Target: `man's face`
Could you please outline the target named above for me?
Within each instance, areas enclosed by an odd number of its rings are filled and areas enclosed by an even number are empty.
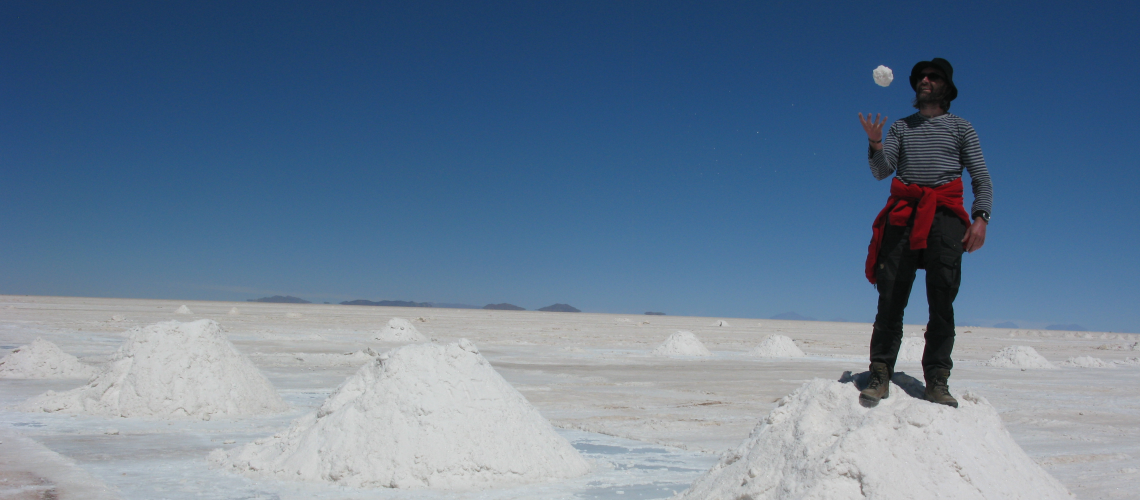
[[[945,88],[945,77],[942,72],[934,68],[926,68],[921,71],[916,91],[919,99],[928,99],[932,96],[940,96]]]

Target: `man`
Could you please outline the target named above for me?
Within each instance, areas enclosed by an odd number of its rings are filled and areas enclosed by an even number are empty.
[[[968,121],[947,112],[958,93],[952,79],[954,70],[946,59],[936,58],[915,64],[909,80],[916,93],[913,105],[919,112],[893,123],[883,137],[884,118],[858,115],[869,140],[869,162],[872,174],[880,181],[895,172],[887,205],[875,219],[866,268],[867,278],[879,291],[878,308],[870,344],[870,383],[860,394],[860,403],[871,408],[889,395],[889,385],[903,336],[903,315],[918,268],[925,269],[929,315],[922,363],[926,385],[925,399],[957,408],[957,400],[949,393],[948,380],[953,365],[951,357],[955,336],[953,306],[960,284],[962,252],[973,252],[983,247],[992,204],[992,186],[975,130]],[[963,207],[962,169],[969,172],[975,200],[971,211],[973,224]]]

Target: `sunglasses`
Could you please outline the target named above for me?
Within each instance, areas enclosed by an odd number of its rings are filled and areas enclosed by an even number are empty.
[[[938,73],[923,73],[918,75],[917,81],[921,81],[924,77],[932,82],[944,81],[944,77]]]

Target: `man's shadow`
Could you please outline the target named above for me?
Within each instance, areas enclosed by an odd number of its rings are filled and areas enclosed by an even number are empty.
[[[925,399],[925,386],[924,382],[909,375],[904,372],[895,371],[891,380],[896,385],[903,389],[910,396],[919,399]],[[866,388],[869,383],[871,374],[869,370],[854,375],[851,371],[845,371],[839,380],[842,383],[853,383],[856,387],[860,391]]]

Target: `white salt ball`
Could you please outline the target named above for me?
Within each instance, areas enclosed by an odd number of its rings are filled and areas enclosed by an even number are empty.
[[[894,78],[892,70],[885,66],[881,65],[873,70],[873,77],[875,82],[882,87],[886,87],[890,85]]]

